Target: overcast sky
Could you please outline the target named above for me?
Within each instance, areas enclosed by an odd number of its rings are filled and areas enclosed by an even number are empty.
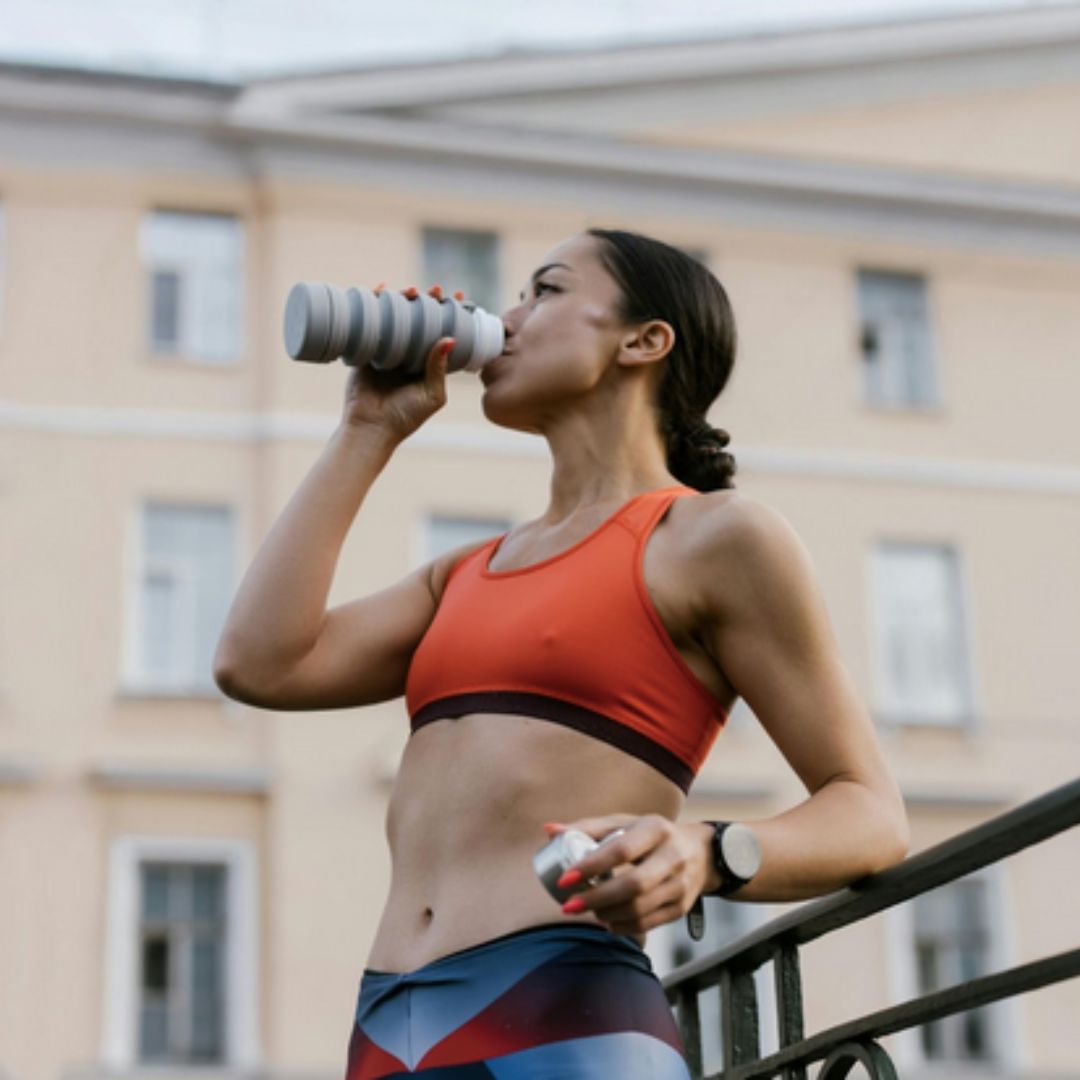
[[[725,34],[842,21],[869,21],[932,13],[1060,6],[1077,0],[550,0],[523,2],[511,0],[0,0],[0,58],[165,74],[202,75],[226,79],[324,65],[399,63],[413,59],[499,52],[507,48],[579,47],[594,44]]]

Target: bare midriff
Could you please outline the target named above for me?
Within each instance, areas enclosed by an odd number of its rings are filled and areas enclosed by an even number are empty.
[[[470,714],[457,719],[442,719],[419,728],[408,740],[388,808],[386,828],[393,865],[389,893],[366,966],[394,972],[412,971],[441,956],[529,926],[556,923],[603,925],[592,914],[566,915],[535,876],[531,858],[549,840],[542,824],[622,812],[637,815],[656,813],[675,820],[685,797],[677,785],[648,764],[596,738],[545,720],[515,715]]]
[[[554,923],[603,925],[593,914],[567,915],[537,880],[531,858],[549,839],[542,824],[620,813],[635,815],[658,814],[675,821],[686,797],[678,785],[648,763],[595,737],[548,720],[527,716],[477,713],[423,724],[407,740],[388,808],[386,824],[392,863],[390,890],[366,966],[390,972],[412,971],[439,957],[529,926]],[[684,530],[697,510],[696,500],[679,500],[647,541],[642,570],[646,586],[664,626],[689,669],[728,711],[736,694],[693,634],[693,613],[699,589],[668,520],[682,519]],[[523,558],[526,565],[553,553],[538,548]],[[644,945],[644,935],[631,935]]]

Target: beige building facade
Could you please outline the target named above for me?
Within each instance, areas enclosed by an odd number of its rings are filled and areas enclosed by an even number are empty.
[[[496,313],[510,306],[549,246],[587,226],[624,227],[658,236],[704,259],[730,292],[741,340],[734,378],[710,415],[731,434],[740,490],[785,514],[811,551],[840,646],[906,796],[917,852],[1076,777],[1080,754],[1080,5],[589,52],[536,53],[226,85],[0,66],[0,748],[0,1076],[6,1080],[190,1076],[328,1080],[342,1075],[358,983],[389,879],[382,816],[408,729],[403,703],[322,713],[263,712],[223,698],[209,668],[222,618],[261,540],[324,446],[338,418],[346,370],[291,362],[280,340],[284,299],[295,281],[458,287]],[[808,1030],[1074,945],[1080,858],[1068,833],[991,869],[808,947],[803,958]],[[338,564],[332,605],[386,587],[447,546],[533,518],[544,509],[550,465],[543,442],[487,423],[474,376],[453,375],[448,406],[401,447],[365,502]],[[886,1041],[903,1077],[1080,1077],[1080,984],[1070,983]],[[767,818],[806,796],[789,768],[745,709],[736,711],[691,792],[682,818]],[[712,945],[777,915],[783,905],[717,904]],[[690,955],[680,924],[652,931],[648,948],[659,973]],[[764,990],[765,1046],[776,1045]]]

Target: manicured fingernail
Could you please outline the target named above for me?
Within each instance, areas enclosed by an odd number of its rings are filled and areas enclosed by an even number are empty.
[[[575,914],[584,910],[586,906],[584,900],[580,897],[575,896],[565,902],[562,906],[562,911],[567,914]]]
[[[543,828],[546,830],[564,831],[566,827],[560,823],[551,822],[543,824]]]
[[[582,880],[583,876],[581,871],[575,868],[565,872],[556,884],[558,888],[562,889],[569,888],[577,884]]]
[[[452,338],[451,340],[443,344],[441,348],[441,352],[444,357],[449,355],[457,343]]]
[[[454,298],[462,302],[465,298],[465,294],[460,290],[458,290],[453,293]]]
[[[386,282],[380,282],[377,286],[376,285],[372,291],[377,292],[385,288]]]

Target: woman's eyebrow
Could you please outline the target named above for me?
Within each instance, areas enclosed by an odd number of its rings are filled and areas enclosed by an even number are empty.
[[[563,268],[573,272],[572,268],[566,264],[556,262],[545,265],[534,271],[530,278],[530,282],[533,283],[545,272],[550,269],[557,268]],[[518,294],[520,300],[524,300],[524,291]]]

